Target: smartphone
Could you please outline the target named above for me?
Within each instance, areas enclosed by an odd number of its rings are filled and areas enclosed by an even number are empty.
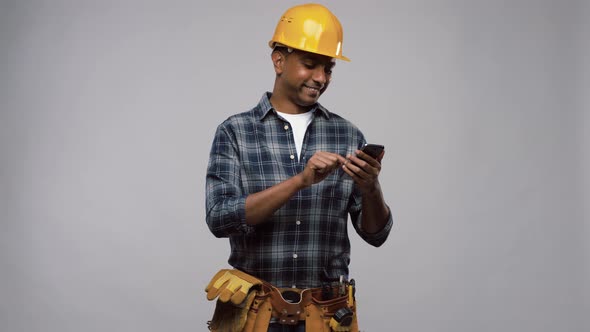
[[[362,147],[361,151],[362,151],[370,156],[375,159],[381,154],[384,149],[384,145],[374,144],[366,144]]]

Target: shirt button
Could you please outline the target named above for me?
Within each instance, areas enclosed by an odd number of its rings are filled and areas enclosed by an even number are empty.
[[[295,259],[299,256],[296,254],[297,253],[293,254],[293,258]]]
[[[288,125],[284,125],[284,129],[287,130],[289,129],[289,126]]]
[[[296,225],[300,225],[301,223],[301,221],[297,220],[296,223]]]
[[[296,157],[292,154],[290,156],[291,161],[292,160]]]

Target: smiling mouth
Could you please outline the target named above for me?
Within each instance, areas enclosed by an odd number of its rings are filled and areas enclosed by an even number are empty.
[[[304,86],[305,88],[310,91],[315,93],[319,93],[320,92],[320,88],[312,87],[305,85]]]

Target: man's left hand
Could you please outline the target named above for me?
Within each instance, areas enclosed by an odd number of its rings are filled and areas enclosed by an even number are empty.
[[[356,150],[356,155],[348,155],[346,163],[342,167],[345,172],[353,179],[363,193],[370,193],[379,188],[378,176],[381,170],[381,162],[384,156],[385,150],[375,159],[360,150]]]

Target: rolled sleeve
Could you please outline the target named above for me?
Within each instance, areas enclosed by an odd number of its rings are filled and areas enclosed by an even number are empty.
[[[210,153],[206,182],[206,222],[211,232],[217,237],[228,237],[235,234],[242,233],[249,233],[254,230],[253,226],[247,225],[245,215],[245,207],[246,195],[243,194],[240,183],[240,172],[239,159],[236,150],[236,145],[228,131],[222,124],[217,129]]]
[[[375,233],[369,233],[365,232],[362,228],[362,212],[359,213],[356,219],[355,224],[355,228],[360,237],[365,241],[370,244],[376,247],[380,246],[385,242],[389,235],[391,231],[393,224],[393,219],[391,211],[388,206],[389,212],[388,220],[383,228],[379,231]]]
[[[352,196],[351,196],[349,212],[354,229],[365,242],[376,247],[380,246],[386,241],[393,226],[393,219],[391,210],[387,204],[386,205],[389,211],[388,219],[384,227],[376,233],[368,233],[362,229],[362,222],[363,218],[362,209],[362,196],[360,192],[357,188]]]
[[[210,230],[216,237],[229,237],[230,235],[243,234],[248,234],[254,232],[254,226],[246,225],[245,214],[245,196],[234,198],[229,198],[221,199],[208,210],[207,217],[207,223]]]

